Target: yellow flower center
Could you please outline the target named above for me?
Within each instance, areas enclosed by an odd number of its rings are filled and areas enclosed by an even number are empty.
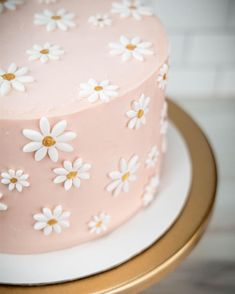
[[[103,225],[103,221],[101,219],[100,221],[96,223],[96,227],[99,228]]]
[[[40,53],[45,55],[49,53],[49,50],[47,49],[42,49],[40,52]]]
[[[10,81],[14,79],[15,79],[15,75],[12,73],[5,73],[7,74],[3,74],[2,77],[4,79],[8,81]]]
[[[49,136],[47,136],[43,139],[42,144],[46,147],[51,147],[55,145],[56,143],[56,142],[53,137]]]
[[[78,173],[79,172],[73,171],[72,171],[67,175],[67,179],[70,180],[72,180],[77,177]]]
[[[60,20],[61,18],[61,16],[57,15],[55,15],[50,18],[53,20]]]
[[[93,89],[96,91],[102,91],[103,89],[103,87],[101,86],[97,86]]]
[[[142,109],[140,109],[137,114],[137,116],[139,119],[143,117],[144,115],[144,110]]]
[[[129,51],[134,51],[137,47],[137,46],[132,44],[128,44],[127,46],[126,44],[126,49],[131,50]]]
[[[127,181],[130,176],[130,173],[128,172],[126,173],[122,176],[122,180],[123,182]]]
[[[167,75],[166,72],[163,76],[163,80],[167,80]]]
[[[55,219],[52,219],[48,220],[47,224],[51,226],[52,226],[58,223],[59,222]]]
[[[15,178],[11,178],[10,181],[12,184],[16,184],[18,180]]]

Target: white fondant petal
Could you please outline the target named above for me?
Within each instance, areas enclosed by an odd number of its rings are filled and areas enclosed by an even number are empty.
[[[39,222],[47,222],[48,219],[42,214],[40,213],[41,214],[37,214],[33,215],[34,220],[38,221]]]
[[[38,142],[31,142],[29,143],[23,147],[23,152],[28,152],[26,153],[31,152],[32,152],[36,151],[42,147],[42,143]]]
[[[70,190],[72,188],[73,180],[66,180],[64,183],[64,187],[66,191]]]
[[[8,73],[15,73],[17,69],[17,67],[15,63],[11,63],[8,69]]]
[[[55,185],[56,184],[59,184],[65,182],[67,179],[67,177],[62,175],[61,176],[57,176],[54,180]]]
[[[13,88],[17,91],[24,92],[25,90],[25,86],[20,82],[16,80],[13,80],[12,82],[11,80],[11,84]]]
[[[41,142],[43,138],[43,136],[37,131],[26,129],[24,130],[23,131],[23,135],[27,138],[33,141]]]
[[[45,157],[47,154],[48,149],[45,147],[44,147],[40,148],[40,149],[36,151],[35,155],[35,159],[36,161],[40,161],[45,158]]]
[[[66,176],[68,172],[66,172],[68,171],[63,168],[57,168],[53,170],[54,172],[55,173],[62,176]]]
[[[47,225],[43,230],[45,236],[47,236],[51,234],[52,232],[52,226]]]
[[[63,209],[62,211],[62,207],[63,206],[59,205],[58,206],[57,205],[53,211],[53,213],[54,217],[58,218],[62,213]]]
[[[121,181],[119,180],[115,180],[117,181],[114,181],[107,186],[107,191],[110,192],[111,192],[117,188],[121,183]]]
[[[40,120],[39,125],[40,123],[40,129],[43,135],[46,136],[50,135],[50,125],[49,121],[46,117],[42,117]]]
[[[86,172],[80,172],[79,174],[79,178],[82,179],[86,180],[89,179],[90,179],[90,174]]]
[[[23,67],[18,69],[17,70],[15,73],[15,74],[17,77],[22,76],[28,73],[28,68],[27,67]]]
[[[67,152],[72,152],[74,150],[72,146],[66,143],[57,143],[56,146],[60,151]]]
[[[53,224],[53,229],[55,233],[60,234],[62,231],[61,226],[59,224],[55,224],[54,226]]]
[[[79,159],[76,159],[73,165],[73,167],[76,171],[77,170],[82,166],[82,159],[78,158]]]
[[[63,164],[65,169],[69,172],[71,172],[73,170],[73,166],[71,162],[67,160],[66,161],[65,160]]]
[[[58,122],[53,128],[51,133],[52,137],[56,137],[62,134],[65,130],[67,126],[67,121],[65,120]]]
[[[79,188],[81,184],[81,182],[79,178],[74,178],[72,182],[73,182],[73,185],[77,188]]]
[[[63,134],[56,138],[56,141],[60,143],[61,142],[67,142],[75,139],[77,135],[75,134],[77,133],[71,132],[67,132]]]
[[[34,225],[34,229],[36,230],[40,230],[44,229],[47,225],[47,223],[43,222],[36,222]]]
[[[1,84],[0,88],[0,92],[2,96],[4,96],[8,94],[10,92],[11,88],[11,83],[9,81],[5,81]]]
[[[54,147],[52,147],[48,149],[48,154],[50,158],[53,162],[57,162],[59,158],[58,152],[56,148]]]

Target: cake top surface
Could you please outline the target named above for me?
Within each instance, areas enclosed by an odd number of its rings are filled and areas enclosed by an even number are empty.
[[[32,119],[44,116],[52,117],[68,114],[79,111],[124,95],[142,83],[155,72],[164,63],[168,56],[168,43],[165,31],[159,20],[152,14],[151,9],[138,1],[115,0],[9,0],[0,1],[0,119]]]

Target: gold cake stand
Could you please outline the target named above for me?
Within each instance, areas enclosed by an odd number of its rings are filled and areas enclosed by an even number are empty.
[[[0,294],[73,294],[108,293],[138,293],[161,279],[168,273],[177,267],[195,246],[203,234],[209,221],[215,200],[217,181],[217,176],[215,160],[211,147],[202,131],[192,119],[178,106],[169,100],[169,116],[171,120],[180,131],[186,141],[191,157],[192,162],[193,176],[191,188],[188,200],[183,211],[177,220],[164,236],[149,248],[139,255],[127,262],[115,268],[100,274],[68,283],[44,286],[26,287],[0,285]]]

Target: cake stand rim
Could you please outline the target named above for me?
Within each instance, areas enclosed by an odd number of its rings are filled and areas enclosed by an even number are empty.
[[[136,293],[148,287],[162,278],[180,264],[195,246],[202,236],[209,222],[215,202],[217,185],[217,170],[215,156],[212,148],[206,135],[198,125],[180,106],[168,99],[169,111],[169,117],[184,138],[189,151],[192,162],[193,172],[193,176],[189,198],[181,214],[176,221],[166,233],[150,247],[135,257],[119,266],[93,276],[61,284],[50,285],[30,287],[24,286],[12,286],[0,285],[0,289],[3,294],[11,292],[14,289],[18,293],[38,293],[38,291],[44,291],[44,293],[56,294],[73,293],[124,293]],[[200,211],[201,216],[196,223],[190,223],[185,224],[187,229],[184,235],[182,242],[178,242],[176,248],[168,243],[182,232],[176,230],[182,228],[182,218],[189,218],[190,213],[194,216],[196,207],[192,204],[192,197],[195,197],[200,191],[201,185],[206,188],[205,183],[202,178],[195,178],[198,174],[198,168],[204,168],[203,175],[211,176],[207,182],[206,197],[206,204],[202,207],[198,202],[198,207],[204,208]],[[194,154],[196,147],[201,147],[199,158]],[[202,164],[202,159],[207,159],[207,166],[197,166]],[[165,242],[167,249],[161,252],[162,246]],[[202,181],[199,187],[198,179]],[[191,136],[193,132],[195,136]]]

